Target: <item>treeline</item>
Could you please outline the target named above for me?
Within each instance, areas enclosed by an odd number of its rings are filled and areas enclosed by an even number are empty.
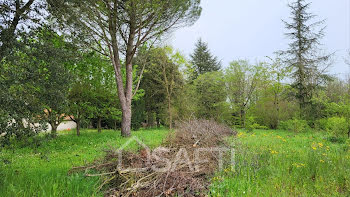
[[[178,53],[174,52],[168,48],[154,48],[142,54],[142,59],[150,60],[146,64],[144,74],[141,84],[144,94],[134,105],[134,117],[138,116],[140,123],[146,121],[148,126],[163,125],[171,126],[176,121],[194,118],[212,119],[234,127],[252,129],[285,129],[297,132],[302,132],[313,128],[329,132],[338,137],[344,137],[349,131],[350,109],[350,78],[342,79],[329,75],[326,81],[315,88],[312,97],[307,103],[305,107],[301,108],[298,97],[298,90],[292,82],[294,73],[292,68],[286,67],[282,60],[278,58],[252,64],[245,60],[232,61],[229,66],[222,68],[216,57],[211,55],[206,44],[199,40],[189,62]]]

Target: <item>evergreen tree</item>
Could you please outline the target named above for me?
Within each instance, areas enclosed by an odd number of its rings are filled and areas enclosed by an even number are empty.
[[[320,51],[319,48],[321,39],[324,37],[324,31],[325,27],[323,25],[326,20],[314,21],[316,16],[308,12],[311,3],[308,3],[304,0],[296,0],[296,2],[289,4],[291,11],[291,22],[284,21],[286,28],[289,32],[285,34],[291,41],[287,50],[279,53],[285,57],[285,62],[287,66],[292,68],[294,72],[292,76],[294,80],[293,86],[296,90],[296,97],[299,103],[301,111],[304,112],[309,109],[313,95],[318,86],[322,84],[328,77],[325,75],[325,71],[328,65],[327,64],[331,56],[332,55],[320,55]]]
[[[191,59],[191,63],[193,64],[193,70],[192,77],[191,75],[192,80],[196,79],[199,75],[209,72],[217,71],[221,69],[221,63],[222,62],[218,61],[217,57],[213,56],[208,48],[208,44],[199,39],[196,44],[195,47],[194,53],[190,55]]]

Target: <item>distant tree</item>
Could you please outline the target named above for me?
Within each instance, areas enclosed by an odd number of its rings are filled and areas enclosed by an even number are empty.
[[[217,71],[221,69],[221,63],[216,57],[212,55],[208,47],[208,44],[199,39],[196,44],[194,52],[190,55],[191,59],[191,63],[193,64],[193,72],[191,78],[192,80],[196,79],[199,75],[209,72]]]
[[[159,123],[160,115],[164,109],[163,105],[165,104],[167,106],[165,111],[167,112],[167,122],[171,130],[173,124],[174,112],[174,108],[173,106],[176,95],[180,88],[183,82],[182,74],[180,72],[179,68],[182,63],[183,59],[184,59],[182,55],[175,51],[170,47],[166,47],[164,48],[152,48],[148,50],[142,52],[137,59],[141,58],[141,60],[148,60],[143,62],[145,69],[144,77],[143,78],[141,88],[145,90],[145,101],[146,109],[148,112],[149,124],[153,125],[154,119],[154,113],[155,113],[158,125]]]
[[[103,56],[95,52],[86,52],[80,54],[77,62],[70,67],[71,72],[75,75],[75,84],[82,84],[87,87],[87,90],[91,91],[89,94],[75,86],[76,90],[71,90],[86,94],[88,96],[86,99],[80,98],[78,94],[71,95],[70,100],[74,100],[79,103],[80,101],[84,103],[84,105],[76,104],[78,105],[70,105],[70,107],[76,108],[80,106],[88,106],[90,112],[85,116],[83,116],[83,119],[95,120],[97,122],[96,127],[100,133],[102,129],[102,120],[106,120],[111,118],[115,120],[119,120],[118,111],[120,112],[120,108],[117,104],[117,99],[114,98],[117,96],[115,85],[116,86],[113,72],[113,68],[110,64],[109,60]],[[70,111],[76,114],[77,108],[75,111]]]
[[[225,85],[224,76],[222,72],[219,71],[215,72],[210,72],[200,75],[194,82],[196,102],[197,103],[196,116],[199,118],[209,119],[213,119],[221,122],[221,118],[222,114],[225,110],[224,109],[226,106],[226,98],[227,98],[225,90]]]
[[[77,136],[80,136],[80,132],[81,126],[82,121],[92,118],[96,109],[93,103],[94,101],[94,96],[91,85],[81,82],[74,84],[73,86],[69,93],[68,97],[69,115],[70,119],[75,122],[77,126],[76,128]]]
[[[321,40],[324,36],[324,31],[325,27],[321,26],[326,22],[323,20],[314,22],[313,20],[316,16],[308,12],[308,11],[312,3],[307,3],[306,0],[297,0],[293,3],[289,4],[289,8],[291,9],[291,22],[284,22],[287,30],[290,31],[285,35],[292,40],[289,47],[286,51],[281,51],[280,54],[283,55],[285,64],[293,69],[293,76],[294,82],[292,86],[297,90],[296,97],[298,99],[301,112],[310,114],[310,110],[306,111],[310,108],[311,101],[316,89],[328,79],[328,76],[325,74],[331,55],[322,55],[319,47],[321,44]],[[305,113],[304,116],[308,116]]]
[[[277,129],[280,121],[287,120],[295,116],[295,98],[289,96],[293,89],[291,89],[290,85],[284,82],[290,73],[290,70],[284,66],[279,58],[275,59],[269,59],[272,61],[263,65],[266,69],[266,78],[262,78],[260,82],[261,84],[257,87],[255,95],[258,96],[256,102],[249,112],[255,119],[258,124],[268,127],[272,129]]]
[[[225,75],[226,89],[229,101],[232,108],[234,112],[233,116],[238,118],[235,123],[245,128],[246,116],[247,112],[254,103],[256,103],[257,96],[256,95],[258,89],[266,82],[267,74],[267,69],[265,65],[261,63],[257,65],[251,65],[246,61],[237,61],[231,62],[229,67],[225,71]]]
[[[193,24],[199,17],[201,12],[200,0],[127,0],[123,1],[107,0],[88,0],[83,2],[74,0],[49,0],[50,7],[64,27],[73,27],[67,31],[74,36],[81,38],[90,47],[100,53],[109,57],[114,70],[120,104],[122,111],[122,117],[121,132],[123,136],[130,136],[132,110],[131,109],[132,99],[139,86],[134,86],[133,75],[133,59],[139,47],[150,40],[157,40],[165,33],[177,27]],[[124,68],[125,73],[121,72]]]

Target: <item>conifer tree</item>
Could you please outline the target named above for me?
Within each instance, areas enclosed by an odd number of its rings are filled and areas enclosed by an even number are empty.
[[[193,72],[191,78],[192,80],[196,79],[199,75],[209,72],[217,71],[221,69],[221,63],[216,57],[212,55],[208,47],[208,44],[199,39],[196,44],[195,47],[194,53],[190,55],[191,59],[191,63],[193,64]]]
[[[315,21],[316,15],[309,12],[311,4],[305,1],[307,0],[298,0],[288,5],[291,10],[291,21],[289,22],[284,21],[286,28],[289,32],[285,34],[291,41],[289,44],[289,48],[285,51],[279,53],[285,57],[284,60],[287,66],[292,68],[293,72],[292,76],[294,80],[293,86],[296,90],[296,97],[299,103],[302,114],[308,107],[309,109],[315,90],[329,77],[325,74],[331,55],[323,55],[320,50],[321,41],[324,36],[324,32],[325,26],[324,27],[325,20]]]

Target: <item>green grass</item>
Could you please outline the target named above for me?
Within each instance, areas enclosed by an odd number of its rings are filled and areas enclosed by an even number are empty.
[[[341,143],[331,143],[326,135],[322,133],[302,133],[298,134],[282,131],[270,131],[258,130],[251,133],[239,132],[237,139],[231,139],[234,143],[236,147],[236,165],[217,174],[213,179],[213,183],[211,189],[211,196],[328,196],[350,196],[350,140],[345,140]]]
[[[114,131],[104,131],[100,134],[93,130],[83,130],[80,137],[75,136],[75,131],[67,131],[61,132],[57,138],[52,140],[43,142],[38,148],[22,148],[13,150],[0,150],[0,197],[7,197],[18,196],[22,197],[29,196],[43,196],[47,197],[52,196],[103,196],[103,194],[95,191],[99,183],[99,179],[95,177],[89,178],[85,177],[81,174],[76,174],[68,175],[68,171],[75,166],[80,166],[93,161],[96,159],[103,157],[105,149],[112,147],[117,148],[129,139],[120,137],[120,132]],[[157,130],[145,130],[133,132],[132,135],[137,137],[150,147],[153,148],[160,144],[167,133],[165,129]],[[137,148],[136,142],[129,145],[132,150]]]

